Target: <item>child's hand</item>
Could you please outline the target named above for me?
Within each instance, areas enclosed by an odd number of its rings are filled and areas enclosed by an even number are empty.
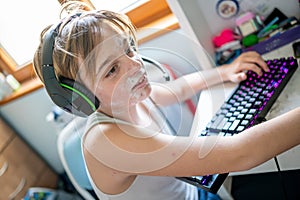
[[[221,66],[221,70],[224,78],[224,81],[228,81],[228,80],[236,83],[240,82],[246,79],[247,78],[246,73],[247,70],[251,70],[258,74],[258,75],[262,75],[263,71],[269,72],[269,69],[267,65],[264,61],[263,59],[257,52],[251,51],[252,52],[247,52],[242,54],[238,57],[231,63],[226,65]]]

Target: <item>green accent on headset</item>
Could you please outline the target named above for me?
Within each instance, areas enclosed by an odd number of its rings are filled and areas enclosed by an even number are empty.
[[[93,111],[96,111],[96,107],[95,106],[90,99],[89,99],[83,94],[79,91],[72,87],[71,87],[68,85],[61,83],[60,84],[61,86],[69,89],[81,96],[88,104],[92,107]]]

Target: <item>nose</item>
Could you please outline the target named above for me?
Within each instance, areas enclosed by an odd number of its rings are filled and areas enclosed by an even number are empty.
[[[127,58],[126,57],[127,61],[128,71],[130,75],[134,74],[142,68],[143,64],[141,59],[136,53],[135,55],[131,57],[130,56],[126,56]]]

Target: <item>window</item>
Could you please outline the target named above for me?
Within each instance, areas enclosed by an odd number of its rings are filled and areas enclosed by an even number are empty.
[[[149,0],[110,0],[90,0],[96,9],[111,10],[113,11],[125,13],[138,7],[145,3],[151,1]]]
[[[48,25],[58,20],[58,15],[60,7],[59,1],[51,0],[44,1],[28,0],[23,1],[13,0],[2,2],[2,8],[7,8],[0,11],[0,27],[1,25],[0,41],[1,46],[0,53],[0,67],[2,70],[12,74],[21,82],[33,76],[34,74],[32,70],[28,71],[24,70],[23,67],[29,66],[39,41],[39,35],[42,29]]]
[[[15,0],[11,0],[2,2],[2,7],[5,7],[0,14],[0,24],[1,28],[0,39],[0,71],[5,71],[12,74],[21,82],[29,80],[35,77],[31,61],[35,50],[38,44],[39,36],[42,29],[48,25],[58,20],[58,15],[60,8],[60,4],[64,0],[42,0],[44,1],[28,0],[21,1]],[[126,13],[138,29],[152,22],[171,14],[171,12],[165,0],[100,0],[80,0],[92,5],[94,7],[98,9],[108,9],[121,12]],[[110,3],[105,5],[105,2],[109,2]]]

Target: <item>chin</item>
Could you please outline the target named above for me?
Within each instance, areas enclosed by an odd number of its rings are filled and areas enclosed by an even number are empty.
[[[151,87],[150,85],[146,87],[141,91],[133,95],[132,95],[131,99],[131,103],[134,104],[138,103],[146,99],[150,96],[151,91]]]

